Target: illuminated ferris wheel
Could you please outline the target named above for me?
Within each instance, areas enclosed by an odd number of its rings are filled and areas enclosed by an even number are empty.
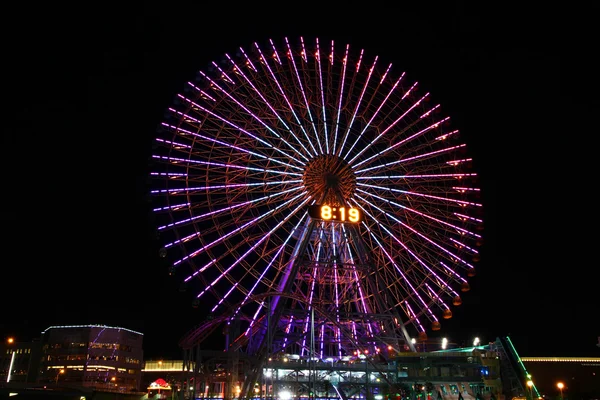
[[[305,356],[340,358],[356,352],[412,349],[412,338],[426,339],[428,330],[440,330],[442,320],[452,317],[452,307],[461,304],[461,293],[469,290],[468,278],[473,275],[481,237],[481,204],[470,157],[449,119],[418,83],[367,52],[331,41],[285,39],[278,44],[273,41],[241,48],[215,62],[188,84],[169,109],[156,138],[154,198],[160,203],[155,210],[160,222],[158,229],[173,272],[195,292],[196,303],[211,313],[186,340],[201,341],[222,324],[235,331],[227,345],[254,354],[283,352]]]

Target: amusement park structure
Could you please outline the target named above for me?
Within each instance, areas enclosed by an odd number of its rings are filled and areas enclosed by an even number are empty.
[[[302,359],[298,355],[286,354],[275,355],[263,363],[249,355],[228,351],[203,350],[198,346],[184,349],[184,373],[180,382],[181,392],[190,398],[249,399],[414,399],[420,398],[452,400],[521,398],[527,400],[539,399],[541,396],[508,337],[499,337],[494,342],[469,347],[398,353],[385,352],[385,356],[364,354],[340,359]],[[243,393],[244,383],[248,378],[244,371],[251,371],[256,365],[262,368],[258,379],[253,382],[250,393]]]
[[[469,355],[459,352],[465,368],[454,370],[448,354],[424,352],[429,330],[441,330],[441,320],[453,317],[451,308],[462,304],[460,293],[469,291],[468,278],[474,276],[483,225],[477,179],[466,147],[430,95],[404,73],[396,73],[391,64],[381,66],[379,58],[331,41],[306,43],[302,37],[295,46],[287,38],[279,45],[270,40],[263,48],[256,43],[222,58],[187,84],[168,110],[156,137],[154,195],[164,257],[168,257],[173,275],[180,276],[186,287],[197,292],[194,303],[208,308],[208,316],[179,343],[186,352],[186,367],[195,378],[192,392],[209,396],[211,383],[224,378],[224,398],[291,397],[361,398],[401,392],[417,371],[436,368],[442,378],[468,373],[481,380],[481,365],[496,358],[495,350],[477,348]],[[204,341],[219,330],[225,332],[224,350],[203,349]]]

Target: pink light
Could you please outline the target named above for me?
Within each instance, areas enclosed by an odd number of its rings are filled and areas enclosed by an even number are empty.
[[[322,124],[324,131],[325,140],[326,154],[329,154],[329,143],[327,125],[327,118],[325,96],[325,90],[323,84],[322,74],[321,61],[319,57],[317,57],[318,62],[319,78],[319,82],[321,95],[322,113]],[[320,52],[319,47],[319,42],[316,38],[317,55]],[[321,146],[320,141],[319,142],[319,146]],[[318,134],[317,137],[318,140]]]
[[[381,109],[385,104],[396,88],[400,82],[400,81],[404,75],[404,73],[396,82],[390,90],[369,121],[361,132],[358,136],[351,148],[347,154],[347,156],[350,152],[358,142],[358,141],[370,126],[375,117],[378,115]],[[352,164],[356,158],[360,156],[363,152],[370,148],[385,132],[379,135],[366,146],[355,155],[348,163]]]

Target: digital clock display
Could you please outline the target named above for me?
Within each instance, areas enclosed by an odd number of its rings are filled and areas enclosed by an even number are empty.
[[[350,207],[342,206],[318,205],[313,205],[309,207],[308,213],[311,218],[327,221],[349,222],[354,223],[362,222],[362,214],[359,209]]]

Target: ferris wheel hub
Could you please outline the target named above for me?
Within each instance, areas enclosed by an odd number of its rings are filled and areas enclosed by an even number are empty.
[[[340,157],[333,155],[320,155],[310,160],[305,169],[303,176],[304,185],[310,195],[318,201],[322,200],[335,204],[341,201],[345,201],[353,196],[356,186],[356,178],[354,173],[347,162]],[[325,193],[327,193],[325,199],[319,198]]]

